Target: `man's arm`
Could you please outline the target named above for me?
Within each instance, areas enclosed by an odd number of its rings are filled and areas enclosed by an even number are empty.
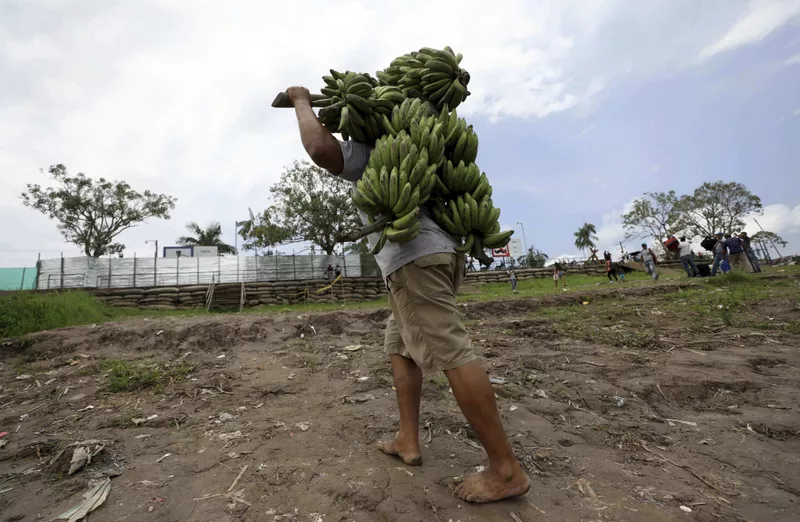
[[[312,161],[320,167],[338,175],[342,173],[344,168],[344,160],[339,142],[319,121],[311,106],[309,91],[303,87],[290,87],[286,92],[294,106],[302,142],[304,147]]]

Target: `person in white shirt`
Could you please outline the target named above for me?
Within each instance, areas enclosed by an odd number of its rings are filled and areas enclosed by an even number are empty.
[[[686,237],[681,237],[679,244],[679,257],[682,265],[690,278],[695,277],[699,277],[699,271],[694,261],[690,243],[686,241]]]

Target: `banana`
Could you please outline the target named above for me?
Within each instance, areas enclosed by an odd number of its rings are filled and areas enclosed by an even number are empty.
[[[406,242],[417,236],[419,232],[419,219],[412,224],[412,225],[405,229],[401,230],[394,229],[392,226],[387,227],[387,237],[389,241],[400,243]]]
[[[414,186],[418,185],[420,181],[425,173],[428,165],[428,153],[427,149],[422,148],[420,153],[417,162],[409,175],[409,182]]]
[[[403,216],[396,219],[392,222],[391,227],[396,230],[404,230],[408,228],[416,221],[418,221],[418,217],[420,213],[418,206],[414,209]]]
[[[489,234],[496,234],[500,232],[500,226],[499,222],[494,222],[489,229]]]
[[[417,185],[413,190],[406,206],[399,211],[399,212],[394,213],[399,216],[403,216],[407,214],[420,205],[420,189]]]
[[[339,132],[343,129],[347,129],[348,124],[349,120],[349,106],[344,106],[341,111],[339,121]]]
[[[513,230],[506,231],[484,237],[483,242],[484,246],[488,248],[499,248],[503,247],[507,245],[510,238],[513,234]]]
[[[389,119],[386,115],[382,115],[382,124],[384,131],[394,136],[398,135],[397,134],[397,131],[390,120]]]
[[[399,196],[397,197],[397,201],[392,208],[392,212],[396,216],[401,216],[400,211],[405,208],[411,198],[411,185],[407,182],[403,184],[398,180],[398,184],[403,187],[401,191]]]
[[[478,151],[478,137],[476,133],[472,130],[470,125],[470,130],[468,134],[467,143],[463,156],[466,163],[473,163],[476,159]]]
[[[460,136],[453,151],[452,156],[452,161],[456,163],[462,160],[463,153],[466,146],[467,139],[468,133],[464,131]]]
[[[443,227],[445,231],[446,231],[452,235],[461,236],[462,234],[460,230],[456,226],[446,212],[441,212],[436,209],[434,216],[436,223]]]
[[[477,185],[472,191],[472,197],[477,200],[482,200],[484,196],[488,196],[488,179],[483,172],[480,177]]]
[[[381,169],[379,177],[380,183],[380,189],[382,197],[383,202],[386,203],[389,199],[389,178],[390,176],[388,168],[385,164]]]
[[[462,254],[466,254],[472,250],[475,240],[475,234],[469,233],[466,237],[464,244],[461,246],[456,248],[455,251]]]
[[[443,182],[440,176],[436,175],[438,176],[434,176],[435,184],[435,188],[439,194],[445,197],[449,197],[451,193],[450,191]]]
[[[389,208],[393,208],[397,204],[397,200],[399,195],[398,186],[398,171],[397,167],[393,167],[389,179],[389,198],[387,201]]]
[[[471,211],[469,212],[471,219],[471,229],[475,230],[479,230],[480,226],[479,215],[479,209],[478,204],[472,197],[469,193],[464,194],[465,204],[469,209]]]
[[[463,236],[468,232],[464,226],[458,206],[458,200],[456,199],[452,200],[448,203],[449,214],[453,222],[456,231],[456,235]]]

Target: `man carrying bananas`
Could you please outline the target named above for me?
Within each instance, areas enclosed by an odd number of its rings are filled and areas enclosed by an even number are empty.
[[[408,465],[420,465],[419,416],[423,370],[444,370],[458,404],[487,451],[489,464],[485,471],[468,476],[454,491],[461,499],[472,502],[490,502],[525,494],[529,488],[529,481],[516,459],[502,425],[492,386],[483,368],[474,355],[468,334],[460,321],[455,295],[464,275],[464,258],[454,252],[458,243],[423,213],[420,217],[419,236],[405,243],[388,242],[375,258],[390,290],[389,301],[392,311],[385,334],[385,347],[391,361],[400,415],[400,428],[394,440],[380,442],[377,447],[385,453],[398,456]],[[309,91],[302,87],[292,87],[286,90],[296,112],[302,143],[313,162],[333,174],[355,183],[362,175],[369,158],[370,146],[352,141],[341,142],[319,122],[311,106]],[[373,246],[381,234],[373,234],[368,239]]]

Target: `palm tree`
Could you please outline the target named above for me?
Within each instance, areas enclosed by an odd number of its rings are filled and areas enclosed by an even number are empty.
[[[232,246],[223,242],[221,238],[221,226],[219,222],[212,222],[209,226],[204,229],[194,222],[190,222],[185,228],[195,236],[181,236],[176,240],[177,244],[185,246],[216,246],[220,255],[231,254],[236,254],[237,250]]]
[[[575,239],[574,245],[585,254],[585,250],[591,248],[591,249],[596,248],[595,241],[599,239],[596,235],[596,229],[595,225],[588,223],[583,223],[585,224],[574,233]]]

